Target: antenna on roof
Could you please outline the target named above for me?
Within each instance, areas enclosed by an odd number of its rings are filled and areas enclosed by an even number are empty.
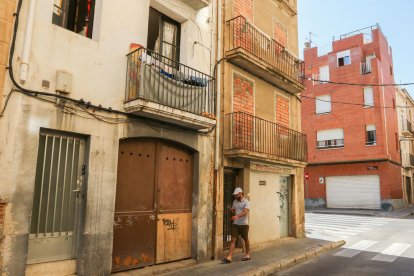
[[[312,35],[316,37],[318,36],[314,33],[310,32],[309,33],[309,38],[304,38],[308,41],[306,42],[305,43],[305,47],[307,48],[311,48],[312,46],[312,41],[313,43],[312,39]]]

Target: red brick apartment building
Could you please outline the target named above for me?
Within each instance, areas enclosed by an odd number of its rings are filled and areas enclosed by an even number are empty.
[[[380,84],[394,83],[392,54],[392,50],[380,28],[376,25],[344,35],[332,43],[332,51],[325,55],[319,56],[317,47],[304,49],[304,57],[306,68],[305,75],[313,79],[307,81],[306,89],[302,96],[302,129],[308,138],[308,151],[309,165],[305,170],[308,176],[305,186],[306,207],[385,209],[402,207],[403,201],[400,158],[400,146],[395,105],[395,88],[391,86],[374,86]],[[369,84],[373,85],[351,85],[335,84],[339,82],[346,83]]]

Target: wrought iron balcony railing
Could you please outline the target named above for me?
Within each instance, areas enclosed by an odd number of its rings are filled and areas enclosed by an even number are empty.
[[[195,114],[213,118],[215,113],[215,102],[214,79],[208,75],[190,67],[168,58],[150,50],[143,48],[139,48],[127,55],[128,59],[126,86],[126,102],[141,99]]]
[[[234,113],[226,114],[226,123],[225,128],[226,134],[225,138],[227,142],[225,146],[225,150],[245,150],[299,161],[306,162],[307,160],[307,140],[306,135],[278,124],[241,112],[236,112]]]
[[[304,77],[304,62],[300,60],[287,51],[281,44],[265,35],[249,22],[243,16],[239,16],[227,21],[229,28],[229,47],[228,51],[234,51],[232,50],[242,49],[264,62],[272,70],[277,72],[283,76],[293,80],[303,86],[305,82]]]

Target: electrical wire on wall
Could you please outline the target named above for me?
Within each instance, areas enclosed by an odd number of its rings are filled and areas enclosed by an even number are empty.
[[[9,62],[9,66],[7,67],[11,81],[15,88],[10,91],[6,98],[5,104],[0,114],[0,118],[3,116],[9,103],[10,99],[14,92],[18,92],[36,99],[56,105],[56,100],[62,100],[67,102],[65,104],[60,106],[64,112],[86,119],[95,119],[107,123],[116,124],[120,124],[135,122],[141,122],[152,128],[157,128],[163,130],[190,133],[196,133],[202,135],[206,135],[210,136],[214,129],[214,126],[206,131],[200,131],[184,128],[186,127],[175,127],[162,121],[137,115],[114,109],[110,107],[104,107],[100,105],[96,105],[82,99],[75,99],[63,95],[40,91],[33,90],[22,87],[15,79],[13,68],[13,60],[15,49],[17,33],[19,25],[19,18],[23,0],[19,0],[17,6],[13,31],[13,35],[10,48]],[[125,118],[118,118],[94,113],[97,111],[123,116]],[[85,117],[77,113],[81,112],[90,115]],[[50,100],[51,97],[55,100]]]

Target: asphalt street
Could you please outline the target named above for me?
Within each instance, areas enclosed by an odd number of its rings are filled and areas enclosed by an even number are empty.
[[[400,219],[376,217],[324,214],[312,214],[310,213],[306,215],[306,229],[307,237],[327,240],[331,241],[346,240],[346,246],[316,258],[274,275],[304,275],[308,276],[317,275],[342,275],[346,276],[373,275],[414,275],[414,219]]]

